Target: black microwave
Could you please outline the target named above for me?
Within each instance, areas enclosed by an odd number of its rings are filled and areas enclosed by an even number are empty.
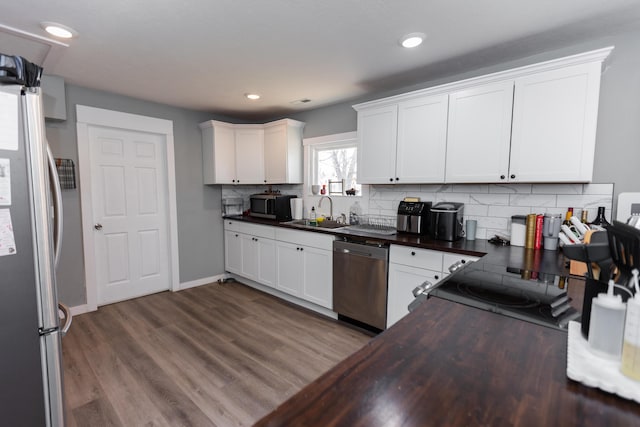
[[[292,219],[291,210],[291,204],[290,200],[298,197],[294,195],[288,195],[264,193],[250,195],[250,216],[272,219],[283,221],[290,220]]]

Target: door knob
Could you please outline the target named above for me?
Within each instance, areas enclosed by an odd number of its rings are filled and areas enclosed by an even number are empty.
[[[97,222],[94,226],[95,229],[97,230],[101,230],[103,228],[102,224],[98,223]]]

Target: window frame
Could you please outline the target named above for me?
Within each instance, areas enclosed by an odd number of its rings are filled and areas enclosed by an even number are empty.
[[[317,174],[317,157],[319,151],[329,150],[333,149],[356,148],[356,166],[359,162],[359,152],[358,148],[357,132],[348,132],[344,133],[335,134],[303,139],[304,155],[304,194],[308,196],[313,196],[311,186]],[[348,196],[344,193],[341,195],[333,194],[332,197],[353,197],[355,196]],[[360,197],[363,191],[361,183],[361,191],[355,197]]]

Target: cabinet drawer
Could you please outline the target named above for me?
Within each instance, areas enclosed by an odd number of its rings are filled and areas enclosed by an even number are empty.
[[[419,268],[432,270],[440,272],[443,266],[443,256],[442,252],[432,250],[415,248],[406,246],[392,245],[391,244],[389,260],[390,262]]]
[[[281,228],[276,228],[276,240],[303,246],[315,247],[316,248],[328,250],[333,250],[333,242],[336,238],[334,236],[311,231],[300,231]]]
[[[272,226],[255,224],[251,223],[247,223],[240,221],[236,221],[225,219],[224,222],[225,230],[238,232],[250,235],[264,238],[275,239],[275,228],[277,227]]]

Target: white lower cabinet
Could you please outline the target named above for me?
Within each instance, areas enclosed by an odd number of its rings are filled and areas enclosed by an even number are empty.
[[[278,241],[276,244],[277,270],[277,281],[276,288],[284,292],[294,296],[301,297],[304,273],[303,256],[300,245]]]
[[[389,268],[388,293],[387,306],[387,329],[409,313],[408,306],[414,299],[412,290],[425,281],[436,282],[442,278],[442,273],[436,271],[390,263]]]
[[[304,255],[304,266],[303,297],[304,299],[327,308],[332,309],[332,280],[333,276],[332,271],[332,265],[333,255],[332,251],[309,247],[303,249]]]
[[[228,229],[225,233],[225,270],[237,274],[242,274],[242,234]]]
[[[398,245],[391,245],[389,255],[389,267],[387,313],[387,329],[403,317],[409,313],[408,306],[414,299],[412,292],[413,289],[427,280],[433,283],[442,279],[443,257],[444,252]]]
[[[332,309],[332,252],[328,250],[315,248],[294,243],[279,241],[276,244],[277,270],[277,283],[276,288],[284,292],[327,308]]]
[[[332,309],[332,271],[333,259],[332,246],[334,237],[326,234],[300,231],[225,219],[225,270],[230,272],[325,308]]]

